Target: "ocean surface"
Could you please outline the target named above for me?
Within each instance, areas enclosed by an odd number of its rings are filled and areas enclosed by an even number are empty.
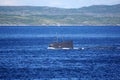
[[[0,29],[0,79],[5,80],[11,80],[15,79],[26,80],[26,79],[31,80],[80,80],[120,80],[120,27],[114,26],[79,26],[81,27],[75,26],[61,26],[63,27],[50,26],[42,27],[30,26],[24,27],[26,26],[16,26],[12,27],[8,26],[1,26]],[[60,42],[64,37],[64,41],[69,40],[73,40],[74,44],[74,49],[68,50],[51,50],[47,49],[49,44],[56,41],[56,36],[58,36]]]

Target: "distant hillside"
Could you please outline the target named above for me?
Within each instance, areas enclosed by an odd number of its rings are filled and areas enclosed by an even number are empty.
[[[62,25],[120,25],[120,4],[116,5],[110,5],[112,6],[104,5],[95,5],[87,7],[72,9],[57,8],[53,7],[44,7],[26,6],[0,6],[0,25],[59,25],[57,24]]]
[[[103,13],[101,14],[108,13],[120,13],[120,4],[116,5],[109,6],[105,5],[96,5],[88,7],[84,7],[79,9],[80,11],[86,13],[86,12],[89,13]]]

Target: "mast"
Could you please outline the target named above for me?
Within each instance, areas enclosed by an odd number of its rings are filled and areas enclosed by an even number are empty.
[[[58,35],[56,31],[56,42],[58,42]]]
[[[62,41],[64,41],[64,36],[62,36]]]

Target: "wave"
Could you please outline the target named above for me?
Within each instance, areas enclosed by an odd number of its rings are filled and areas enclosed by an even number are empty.
[[[92,46],[82,47],[75,47],[72,49],[65,48],[59,49],[52,48],[48,48],[44,46],[45,47],[35,46],[37,47],[33,46],[23,46],[19,47],[15,46],[17,47],[11,48],[12,47],[4,48],[2,49],[1,47],[0,51],[33,51],[46,50],[46,49],[49,50],[120,50],[120,46],[96,46],[90,47]]]
[[[120,47],[107,46],[97,46],[95,47],[78,47],[72,48],[75,50],[120,50]]]
[[[93,47],[75,47],[72,49],[63,48],[59,49],[52,48],[48,48],[46,49],[57,50],[120,50],[120,47],[110,46],[97,46]]]

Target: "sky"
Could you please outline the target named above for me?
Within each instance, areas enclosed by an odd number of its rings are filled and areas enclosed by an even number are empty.
[[[52,7],[67,8],[78,8],[87,6],[96,5],[109,5],[120,4],[120,0],[0,0],[0,6],[47,6]]]

